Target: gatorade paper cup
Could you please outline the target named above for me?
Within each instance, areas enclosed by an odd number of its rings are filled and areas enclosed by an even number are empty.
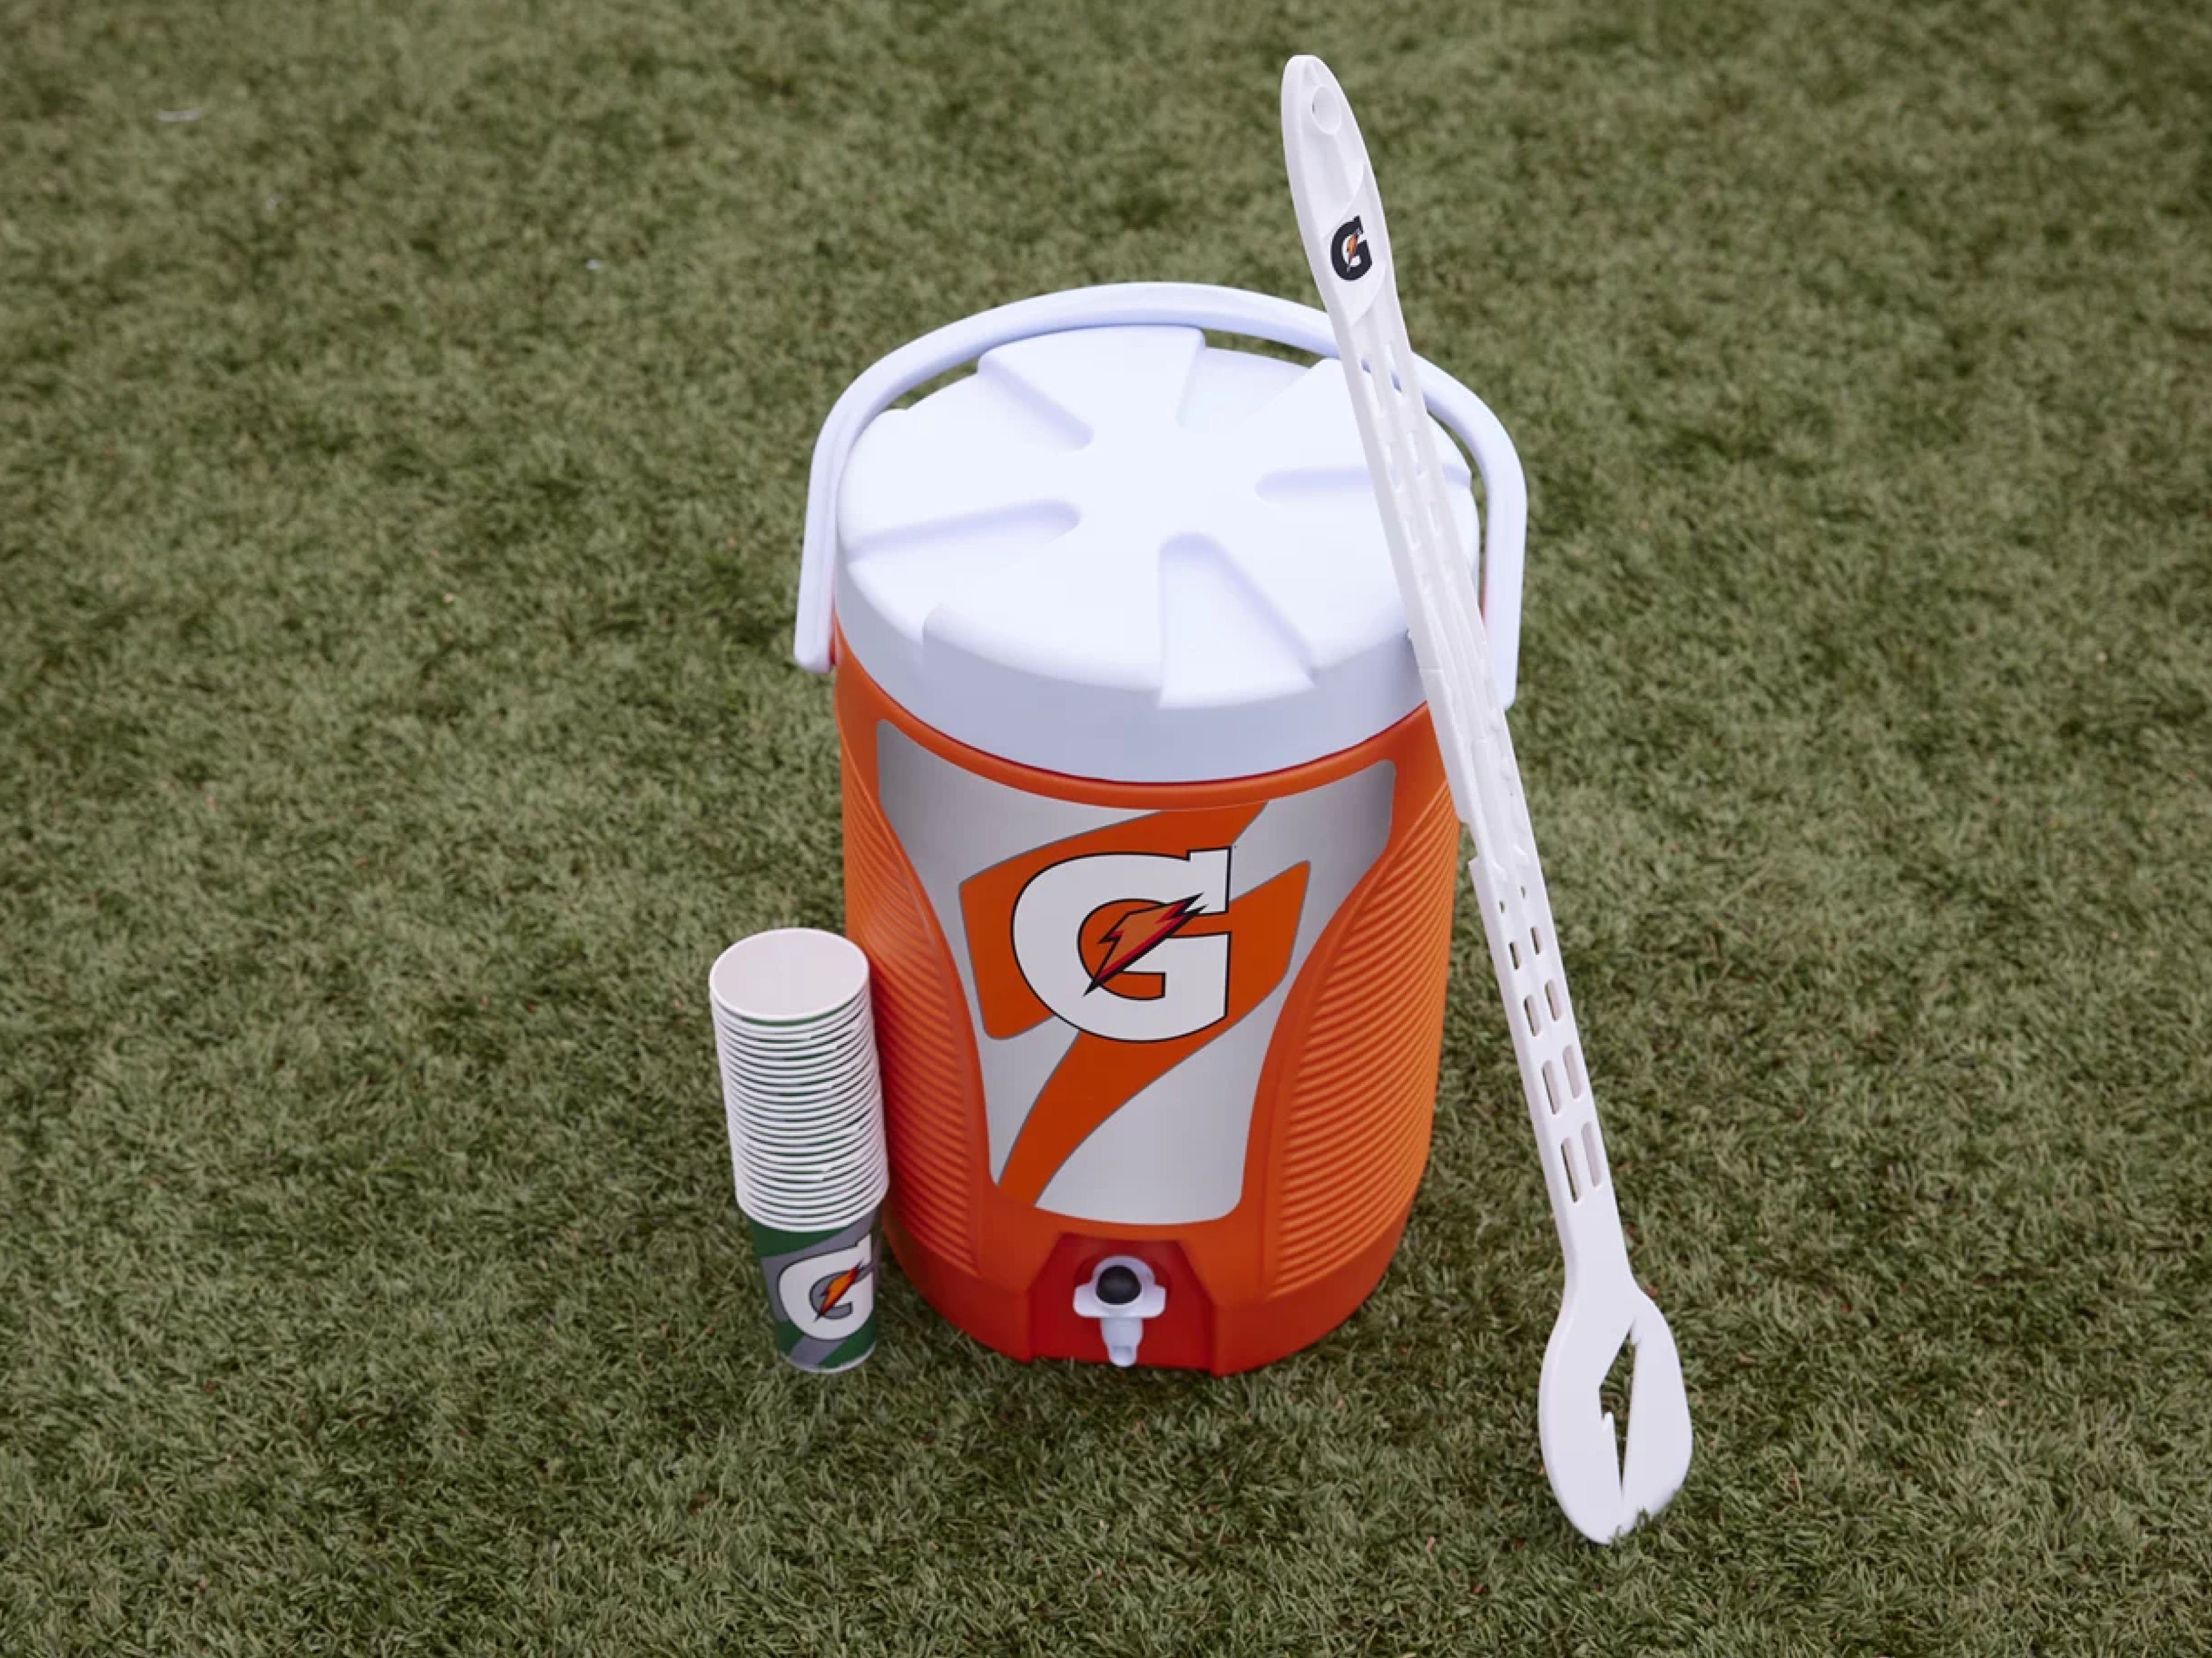
[[[819,1372],[842,1370],[861,1362],[873,1347],[877,1218],[889,1184],[880,1082],[874,1042],[867,959],[856,946],[836,934],[793,927],[757,934],[731,946],[713,964],[709,986],[737,1194],[765,1281],[779,1351],[798,1369]]]
[[[748,1223],[753,1248],[763,1270],[777,1348],[784,1358],[800,1370],[827,1374],[850,1369],[866,1360],[875,1343],[876,1210],[872,1206],[865,1216],[849,1224],[830,1229],[787,1230],[754,1220]]]

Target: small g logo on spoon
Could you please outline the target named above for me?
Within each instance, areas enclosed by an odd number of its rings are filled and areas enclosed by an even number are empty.
[[[1373,268],[1373,257],[1359,217],[1354,216],[1338,228],[1331,238],[1330,257],[1333,268],[1339,277],[1347,282],[1358,280]]]

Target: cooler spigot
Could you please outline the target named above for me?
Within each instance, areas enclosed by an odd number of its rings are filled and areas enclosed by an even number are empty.
[[[1164,1311],[1167,1297],[1150,1266],[1133,1256],[1115,1256],[1098,1262],[1088,1280],[1075,1288],[1073,1307],[1079,1315],[1098,1321],[1110,1362],[1119,1368],[1135,1363],[1146,1321]]]

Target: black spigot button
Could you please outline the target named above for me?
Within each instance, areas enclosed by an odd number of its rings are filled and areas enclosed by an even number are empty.
[[[1098,1275],[1095,1282],[1095,1291],[1100,1302],[1113,1306],[1125,1306],[1136,1301],[1141,1294],[1142,1284],[1137,1274],[1127,1266],[1117,1264],[1108,1267]]]

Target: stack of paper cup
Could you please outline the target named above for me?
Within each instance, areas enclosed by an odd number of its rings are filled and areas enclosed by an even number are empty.
[[[757,934],[729,947],[712,965],[709,987],[738,1198],[763,1268],[780,1349],[794,1365],[807,1370],[837,1370],[860,1363],[873,1347],[875,1217],[888,1188],[888,1169],[866,957],[851,941],[824,931],[791,927]]]

